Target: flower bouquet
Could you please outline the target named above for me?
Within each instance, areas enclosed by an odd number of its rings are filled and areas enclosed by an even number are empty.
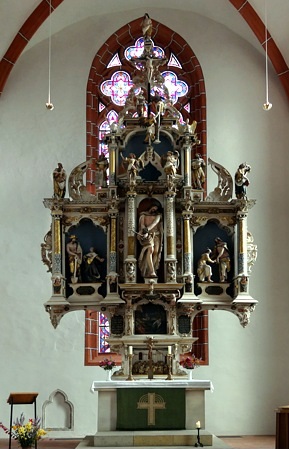
[[[192,378],[192,374],[194,369],[199,367],[200,365],[201,359],[198,359],[193,353],[192,355],[187,357],[183,359],[179,362],[181,366],[185,369],[188,375],[188,378],[191,382]]]
[[[200,365],[201,359],[198,359],[193,353],[191,357],[189,357],[189,356],[179,362],[182,367],[186,369],[191,370],[199,367]]]
[[[105,370],[112,370],[116,365],[115,361],[114,361],[111,359],[105,358],[107,359],[105,359],[99,363],[99,366],[103,368]]]
[[[40,418],[33,419],[29,419],[29,421],[25,424],[25,418],[23,413],[21,413],[20,418],[17,418],[13,425],[11,430],[5,426],[0,421],[0,428],[1,428],[14,439],[17,440],[21,448],[28,448],[34,446],[37,441],[43,437],[47,433],[42,429],[40,427]]]

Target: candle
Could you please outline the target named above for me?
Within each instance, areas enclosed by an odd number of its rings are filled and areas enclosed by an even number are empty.
[[[131,346],[129,346],[128,350],[129,348],[129,355],[132,355],[133,353],[133,347]]]
[[[201,428],[201,424],[200,421],[197,421],[196,424],[196,428],[200,429]]]
[[[171,355],[172,354],[172,350],[171,346],[168,346],[168,355]]]

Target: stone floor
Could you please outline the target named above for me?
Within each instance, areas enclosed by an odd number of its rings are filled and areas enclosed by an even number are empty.
[[[208,448],[217,449],[275,449],[275,436],[245,436],[215,437],[214,435],[213,442],[213,446],[207,446]],[[47,438],[40,441],[38,444],[38,449],[56,449],[60,448],[67,449],[76,449],[84,439],[53,439]],[[0,439],[0,448],[8,449],[9,445],[9,439]],[[12,440],[12,449],[19,448],[16,441]],[[155,447],[140,447],[137,449],[158,449]],[[188,446],[184,447],[179,447],[176,449],[188,449]],[[162,446],[162,449],[172,449],[172,446],[169,448]],[[104,449],[113,449],[107,447]]]

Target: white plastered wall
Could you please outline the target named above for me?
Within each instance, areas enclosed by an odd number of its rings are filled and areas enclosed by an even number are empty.
[[[0,386],[1,420],[8,424],[10,409],[5,403],[11,391],[39,391],[38,409],[54,390],[63,390],[74,405],[74,432],[59,432],[58,437],[82,436],[96,432],[96,396],[89,392],[92,381],[106,377],[100,368],[84,366],[84,312],[65,315],[56,331],[52,326],[42,304],[51,296],[50,276],[40,259],[40,245],[50,225],[49,211],[42,205],[42,199],[52,195],[52,171],[60,161],[68,173],[85,158],[86,82],[93,57],[105,40],[122,25],[143,15],[143,8],[103,17],[99,16],[81,22],[54,36],[52,40],[52,73],[51,80],[52,98],[55,108],[52,112],[46,110],[48,79],[48,44],[45,40],[24,53],[12,71],[0,101],[0,127],[1,175],[0,179],[1,217],[0,326],[1,342],[1,381]],[[188,12],[149,8],[150,16],[177,32],[189,43],[201,64],[205,80],[207,99],[208,156],[225,166],[233,174],[240,163],[246,161],[251,165],[249,196],[258,200],[249,215],[248,226],[259,248],[258,257],[250,282],[250,294],[260,302],[247,328],[243,329],[234,315],[213,311],[209,317],[210,365],[195,371],[195,378],[212,379],[215,393],[207,393],[206,428],[217,435],[269,434],[275,433],[275,408],[289,402],[288,296],[287,292],[288,264],[287,258],[288,210],[288,103],[279,81],[270,66],[270,99],[274,107],[267,113],[261,109],[265,99],[265,56],[221,25]],[[215,175],[209,170],[208,192],[216,186]],[[23,410],[28,417],[29,409],[17,405],[15,412]]]

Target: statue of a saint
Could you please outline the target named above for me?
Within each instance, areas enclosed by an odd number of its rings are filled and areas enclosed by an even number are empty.
[[[90,282],[94,283],[96,282],[100,282],[100,274],[98,268],[98,263],[100,262],[104,262],[104,258],[102,258],[95,252],[95,248],[91,247],[88,253],[85,254],[83,258],[83,282]]]
[[[212,251],[208,248],[205,253],[202,254],[198,262],[198,266],[197,273],[201,282],[203,282],[207,279],[208,282],[214,282],[211,278],[212,272],[210,265],[208,265],[208,261],[210,263],[215,263],[215,261],[211,259],[210,254],[211,256]]]
[[[247,187],[250,183],[248,177],[247,178],[247,173],[249,173],[251,169],[250,164],[249,166],[246,162],[241,164],[240,164],[235,174],[235,189],[236,197],[239,199],[246,199],[247,197]]]
[[[83,254],[81,246],[76,236],[75,235],[71,235],[70,237],[70,241],[68,242],[66,246],[66,250],[68,255],[70,274],[71,274],[71,282],[76,284],[81,277],[80,268],[82,262],[82,258]]]
[[[95,183],[97,187],[107,187],[107,171],[109,164],[108,160],[103,153],[101,153],[96,161],[96,181]]]
[[[67,176],[62,164],[58,162],[58,167],[54,169],[53,174],[53,182],[54,194],[54,198],[59,199],[65,198],[64,197],[66,192],[66,180]]]
[[[203,158],[201,158],[201,155],[197,153],[195,157],[196,158],[192,160],[192,186],[194,189],[198,189],[202,190],[203,189],[203,185],[205,181],[205,174],[204,172],[205,162]]]
[[[219,270],[220,282],[225,282],[227,279],[227,274],[230,270],[231,266],[230,265],[230,256],[229,251],[227,245],[227,243],[221,240],[218,236],[215,240],[216,246],[215,244],[214,253],[214,259],[219,266]]]
[[[147,211],[141,212],[139,219],[139,226],[138,239],[142,247],[138,262],[141,274],[144,278],[152,277],[156,277],[156,272],[159,266],[161,256],[163,235],[163,231],[162,216],[157,205],[152,205]]]
[[[167,155],[162,156],[162,164],[164,168],[164,171],[167,177],[168,182],[172,182],[172,181],[175,177],[179,164],[179,155],[178,151],[174,150],[176,151],[169,151],[165,154]]]

